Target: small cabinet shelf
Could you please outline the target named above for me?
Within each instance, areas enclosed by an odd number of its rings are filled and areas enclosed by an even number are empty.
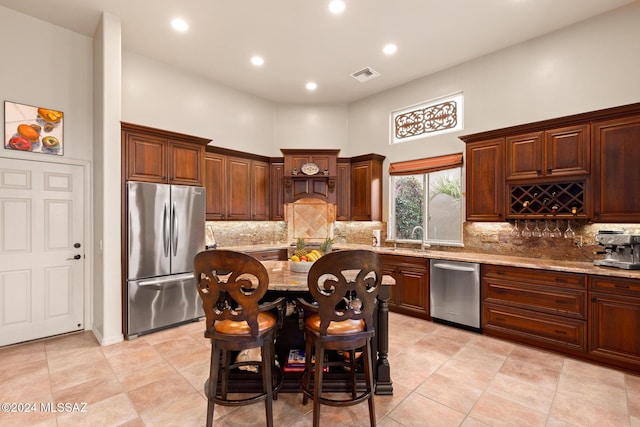
[[[565,218],[587,218],[587,180],[578,181],[534,184],[509,184],[508,189],[509,199],[508,218],[531,218],[551,216]]]

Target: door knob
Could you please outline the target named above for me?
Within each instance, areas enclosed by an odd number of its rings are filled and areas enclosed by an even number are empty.
[[[76,254],[73,258],[67,258],[67,260],[77,260],[81,259],[81,255],[80,254]]]

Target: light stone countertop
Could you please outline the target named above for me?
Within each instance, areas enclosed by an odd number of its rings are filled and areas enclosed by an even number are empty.
[[[308,290],[307,279],[307,272],[294,272],[289,269],[289,265],[290,261],[284,261],[266,260],[262,262],[269,274],[269,290],[286,291],[304,291]],[[395,285],[395,280],[390,276],[384,275],[382,282],[383,285]]]
[[[628,270],[616,268],[595,266],[592,262],[568,261],[509,256],[468,252],[454,252],[425,249],[426,250],[385,247],[374,247],[366,245],[342,244],[334,244],[333,248],[338,250],[359,249],[373,250],[382,254],[409,256],[427,259],[437,259],[488,264],[567,272],[584,274],[636,279],[640,281],[640,270]],[[224,247],[218,248],[246,252],[282,249],[290,249],[294,247],[282,244],[263,244],[242,246]]]

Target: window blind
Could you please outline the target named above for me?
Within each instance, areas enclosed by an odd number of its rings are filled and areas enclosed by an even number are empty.
[[[407,161],[391,163],[389,167],[389,175],[409,175],[429,173],[452,168],[461,167],[463,164],[463,152],[454,154]]]

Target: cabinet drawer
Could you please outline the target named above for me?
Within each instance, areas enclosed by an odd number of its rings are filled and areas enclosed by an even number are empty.
[[[572,350],[585,351],[586,335],[586,321],[571,319],[491,304],[485,303],[483,307],[483,331],[493,335],[497,335],[527,342],[537,342],[546,344],[546,346],[567,348]]]
[[[495,278],[502,280],[514,281],[522,283],[528,283],[579,289],[586,289],[586,275],[546,270],[512,267],[482,264],[482,277]]]
[[[498,303],[552,314],[575,317],[581,319],[585,319],[587,310],[586,299],[586,291],[572,291],[555,288],[530,285],[500,283],[487,279],[483,281],[483,291],[484,301]]]
[[[596,291],[640,297],[640,280],[620,278],[615,278],[603,276],[590,276],[590,288],[592,291]]]

